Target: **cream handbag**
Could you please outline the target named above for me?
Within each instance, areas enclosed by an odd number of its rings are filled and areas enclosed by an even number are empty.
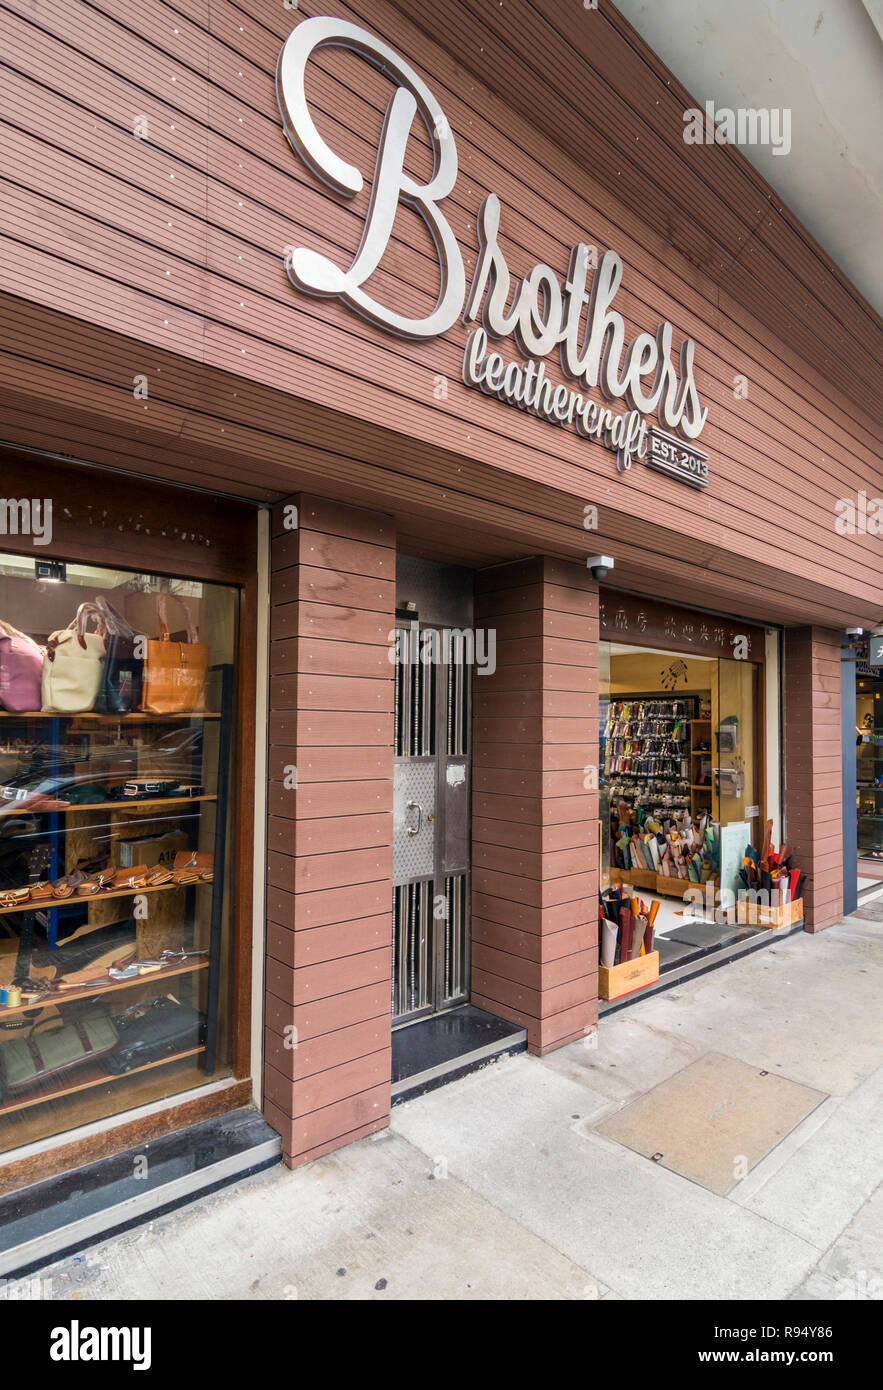
[[[68,628],[51,633],[47,643],[42,671],[41,693],[43,712],[80,713],[93,710],[101,685],[105,655],[104,625],[100,613],[93,604],[85,603],[78,608],[76,616]],[[101,631],[92,633],[86,630],[90,617],[95,620]]]

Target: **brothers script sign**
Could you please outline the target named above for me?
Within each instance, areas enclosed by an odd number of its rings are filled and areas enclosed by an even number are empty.
[[[574,246],[564,280],[549,265],[538,263],[515,286],[499,239],[501,204],[491,193],[477,211],[479,252],[468,296],[462,253],[440,204],[455,186],[458,172],[457,147],[444,112],[429,87],[396,51],[362,27],[341,19],[314,16],[299,23],[283,45],[277,65],[277,96],[286,136],[314,174],[341,195],[355,196],[363,188],[363,174],[333,151],[316,128],[305,93],[306,66],[316,50],[327,45],[345,46],[384,72],[395,83],[379,143],[371,197],[358,251],[348,268],[307,247],[295,248],[286,261],[289,277],[299,291],[339,299],[376,326],[413,339],[430,339],[446,332],[461,316],[469,328],[463,360],[464,383],[605,446],[615,453],[621,471],[637,459],[697,488],[707,484],[707,455],[683,443],[699,438],[709,413],[701,404],[694,376],[694,341],[686,338],[675,355],[672,325],[667,321],[627,342],[624,319],[612,306],[623,279],[623,260],[610,248],[598,259],[586,243]],[[421,318],[408,317],[373,296],[365,287],[388,247],[400,201],[418,212],[432,235],[438,255],[438,294],[434,309]],[[405,152],[416,113],[426,126],[435,156],[433,177],[421,184],[405,172]],[[573,386],[549,379],[545,360],[557,350],[563,374]],[[511,338],[518,355],[507,359],[497,347]],[[605,405],[590,398],[590,389],[598,387]]]

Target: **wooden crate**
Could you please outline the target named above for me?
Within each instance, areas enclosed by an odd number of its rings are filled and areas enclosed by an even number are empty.
[[[701,887],[702,885],[695,884],[689,879],[683,879],[673,876],[656,874],[656,891],[662,895],[681,898],[688,887]]]
[[[599,997],[606,1001],[616,999],[646,987],[659,980],[659,951],[653,951],[622,964],[611,967],[599,966]]]
[[[804,916],[802,899],[795,900],[783,906],[773,907],[746,900],[741,898],[737,903],[737,920],[739,924],[756,926],[769,929],[779,929],[791,926],[802,921]]]
[[[656,889],[658,876],[655,871],[640,869],[633,869],[627,870],[616,868],[610,868],[610,879],[611,885],[619,883],[652,890]]]

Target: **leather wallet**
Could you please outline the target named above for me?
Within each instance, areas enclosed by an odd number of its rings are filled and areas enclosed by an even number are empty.
[[[147,864],[118,869],[115,873],[111,882],[108,886],[114,891],[118,891],[128,888],[137,889],[146,886],[149,870]]]

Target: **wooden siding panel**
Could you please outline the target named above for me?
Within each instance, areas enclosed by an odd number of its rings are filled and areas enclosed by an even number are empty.
[[[267,1117],[282,1131],[284,1157],[291,1166],[306,1161],[319,1145],[327,1151],[365,1123],[379,1128],[389,1114],[392,860],[392,729],[393,671],[383,641],[394,624],[395,533],[388,518],[301,495],[287,499],[274,511],[271,566],[273,612],[285,612],[286,621],[271,632],[271,669],[287,671],[271,678],[267,965]],[[335,659],[336,674],[312,674],[313,666],[328,667],[327,649],[345,657],[370,653],[377,667],[354,676],[352,661]],[[289,762],[298,768],[297,787],[287,787],[278,775]],[[317,622],[334,638],[317,637]],[[289,530],[285,522],[296,515],[299,527]],[[324,602],[312,601],[317,581]],[[294,1029],[295,1047],[285,1046]]]
[[[711,492],[695,505],[696,558],[680,557],[661,540],[660,523],[676,531],[680,490],[637,469],[626,482],[611,475],[606,455],[558,432],[559,458],[548,427],[456,387],[446,403],[432,400],[434,374],[456,375],[461,329],[432,346],[431,372],[421,366],[428,354],[369,329],[339,306],[295,295],[277,264],[281,242],[331,234],[326,246],[352,250],[359,214],[318,186],[281,139],[272,90],[272,63],[293,16],[225,4],[187,15],[157,2],[136,13],[117,0],[65,8],[8,0],[11,141],[29,140],[8,245],[6,286],[80,316],[132,323],[142,336],[289,394],[297,382],[299,420],[309,399],[319,409],[344,385],[329,361],[346,363],[351,406],[362,423],[351,454],[362,453],[367,436],[398,427],[403,388],[425,458],[404,463],[405,489],[385,485],[392,508],[423,485],[426,458],[445,448],[527,479],[532,454],[561,501],[594,493],[645,587],[658,576],[672,598],[688,598],[689,576],[704,569],[707,597],[732,591],[728,608],[766,615],[758,564],[767,564],[781,587],[817,584],[859,606],[880,608],[878,538],[834,536],[832,508],[840,493],[877,489],[880,427],[823,385],[824,354],[801,335],[834,345],[846,371],[860,366],[841,327],[856,301],[795,237],[812,323],[780,318],[778,339],[744,308],[757,298],[731,292],[726,306],[713,264],[696,271],[668,222],[676,251],[623,200],[623,185],[612,200],[583,168],[480,83],[464,96],[461,73],[445,47],[471,18],[454,0],[420,20],[433,31],[428,37],[383,2],[335,8],[418,46],[414,55],[449,111],[469,181],[462,178],[446,209],[469,254],[475,205],[489,187],[504,198],[504,241],[517,272],[542,256],[563,267],[568,247],[585,232],[587,204],[600,244],[617,244],[628,267],[620,306],[631,332],[665,316],[698,341],[700,388],[712,407],[707,440],[717,463]],[[316,65],[314,93],[322,124],[342,151],[364,164],[383,112],[384,79],[359,65],[359,94],[343,88],[349,57],[327,51]],[[601,82],[614,104],[625,100],[622,72],[649,70],[613,15],[599,18],[600,48],[567,56],[580,91]],[[734,150],[696,148],[695,160],[731,221],[759,181]],[[554,20],[517,3],[505,17],[511,61],[526,62],[532,31],[555,41],[536,56],[535,73],[576,18]],[[427,248],[403,233],[381,274],[398,295],[426,292]],[[756,536],[745,507],[748,479],[758,495],[773,489],[799,522],[778,528],[774,546]],[[738,269],[752,285],[769,272],[767,209],[756,221],[759,260]],[[851,338],[879,359],[879,324],[862,309]],[[139,143],[131,137],[132,82],[152,124],[153,139]],[[799,293],[784,253],[775,269],[789,304]],[[53,249],[40,252],[41,227],[49,204],[55,208]],[[481,61],[494,86],[500,37],[494,32]],[[672,172],[671,197],[690,176],[681,143]],[[734,404],[730,385],[738,370],[752,383],[748,399]],[[643,92],[633,100],[639,130],[653,110]],[[205,125],[207,72],[212,71],[212,130]],[[419,170],[427,148],[416,136],[408,156]],[[350,458],[351,477],[367,479],[367,459]],[[660,545],[658,566],[630,542]],[[64,160],[79,162],[80,178],[58,178]],[[255,334],[310,348],[278,351]],[[573,514],[564,554],[576,543],[581,518]],[[45,134],[62,128],[69,134],[70,153]],[[643,160],[662,139],[656,130],[639,153]],[[607,159],[627,129],[611,133]],[[306,227],[291,218],[292,207],[303,208]],[[48,101],[54,118],[33,121]],[[199,422],[189,405],[185,433]],[[72,71],[80,105],[70,104]],[[738,581],[746,602],[734,602]]]
[[[598,887],[597,837],[598,793],[584,791],[586,766],[597,760],[597,637],[598,587],[584,569],[547,559],[481,571],[476,577],[476,625],[511,627],[504,595],[528,595],[533,607],[517,614],[530,619],[529,630],[537,635],[498,640],[496,671],[482,686],[474,720],[473,825],[473,1002],[527,1028],[529,1050],[539,1053],[569,1040],[577,1028],[584,1032],[597,1022],[596,898]],[[499,714],[497,702],[524,702],[534,711],[542,711],[546,692],[561,685],[563,671],[577,675],[582,719],[540,714]],[[593,640],[548,636],[546,601],[558,604],[560,592],[577,594]],[[545,838],[547,826],[568,825],[559,850]],[[550,768],[544,758],[549,747],[560,755]],[[512,696],[511,685],[530,687]]]
[[[840,747],[840,640],[837,632],[808,627],[788,630],[785,636],[784,670],[785,712],[783,732],[785,777],[785,834],[794,856],[794,863],[808,874],[804,896],[807,931],[817,932],[841,919],[843,911],[842,803],[842,765]],[[836,683],[828,673],[833,666],[837,671]]]

